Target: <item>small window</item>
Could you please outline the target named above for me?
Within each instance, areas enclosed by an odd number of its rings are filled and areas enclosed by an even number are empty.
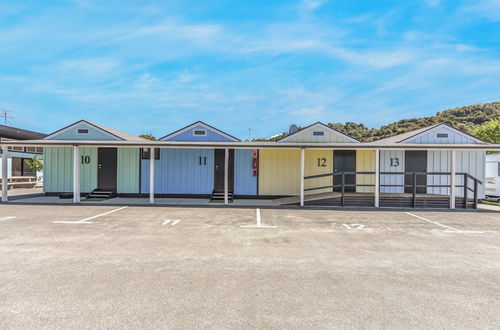
[[[437,133],[437,138],[448,138],[448,133]]]
[[[25,151],[24,147],[14,146],[10,147],[8,147],[8,150],[13,151],[18,151],[23,152]]]
[[[193,131],[193,135],[196,136],[206,136],[206,130],[202,129],[197,129]]]
[[[78,129],[77,132],[79,134],[88,134],[89,130],[87,129]]]
[[[498,176],[500,176],[500,162],[496,165],[498,165]]]
[[[144,148],[142,149],[141,150],[141,159],[150,159],[150,148]],[[155,148],[155,159],[158,160],[160,159],[160,150],[159,148]]]
[[[324,136],[324,132],[322,131],[313,131],[312,135],[315,136]]]

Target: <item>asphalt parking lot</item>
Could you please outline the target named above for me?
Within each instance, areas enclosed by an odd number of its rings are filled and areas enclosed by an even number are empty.
[[[0,329],[57,328],[211,328],[224,329],[247,328],[398,328],[498,328],[500,318],[500,212],[356,211],[211,208],[178,208],[158,207],[14,205],[7,204],[0,207]]]

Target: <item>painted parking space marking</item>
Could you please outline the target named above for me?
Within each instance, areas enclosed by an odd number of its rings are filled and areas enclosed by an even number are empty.
[[[362,224],[347,224],[343,223],[342,225],[347,229],[352,230],[361,230],[368,229]]]
[[[103,213],[77,221],[53,221],[53,223],[64,224],[92,224],[93,222],[88,221],[96,218],[108,215],[112,213],[120,211],[128,207],[129,206],[126,206],[116,209]]]
[[[174,226],[180,222],[182,221],[177,219],[175,220],[164,220],[162,224],[163,225],[169,225]]]
[[[260,210],[258,207],[256,210],[256,224],[254,225],[242,225],[239,227],[244,228],[277,228],[277,226],[263,225],[262,223]]]
[[[5,221],[17,218],[14,216],[7,216],[5,217],[0,217],[0,221]]]
[[[454,228],[449,226],[445,225],[439,223],[425,218],[414,214],[409,212],[406,212],[406,214],[417,218],[427,222],[432,223],[436,225],[447,229],[454,232],[460,232],[460,230]]]
[[[406,212],[406,214],[418,218],[427,222],[432,223],[438,226],[445,228],[444,232],[453,233],[473,234],[479,234],[484,233],[484,231],[466,230],[461,230],[442,224],[438,222],[427,219],[409,212]]]

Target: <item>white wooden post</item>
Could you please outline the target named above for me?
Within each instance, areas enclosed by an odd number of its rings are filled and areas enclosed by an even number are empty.
[[[450,207],[451,209],[455,209],[455,196],[456,176],[456,154],[455,150],[451,150],[450,153],[451,153],[450,162]]]
[[[304,182],[305,162],[305,148],[303,148],[301,149],[300,160],[300,206],[303,207],[304,205]]]
[[[150,188],[149,195],[149,202],[150,204],[154,204],[155,196],[154,198],[155,188],[155,148],[149,148],[150,152],[150,171],[149,184]]]
[[[8,146],[4,145],[3,147],[2,145],[2,199],[1,197],[2,202],[7,202],[8,200]]]
[[[374,205],[377,209],[379,206],[380,184],[380,150],[376,149],[378,150],[375,150],[375,182],[374,201]]]
[[[80,147],[76,145],[74,146],[73,147],[73,203],[79,203],[80,201],[80,151]]]
[[[228,191],[229,165],[229,149],[227,148],[225,148],[224,161],[224,204],[227,205],[228,205],[229,202],[228,197]]]

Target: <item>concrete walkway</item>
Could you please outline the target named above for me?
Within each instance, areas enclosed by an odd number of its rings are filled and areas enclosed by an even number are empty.
[[[224,205],[224,202],[210,202],[209,199],[203,198],[155,198],[155,205],[171,205],[204,206],[211,206]],[[146,206],[149,205],[149,198],[132,198],[118,197],[107,200],[99,201],[85,201],[83,198],[80,205],[84,205],[88,204],[95,205],[142,205]],[[73,204],[73,199],[60,199],[59,197],[51,196],[35,196],[37,197],[17,198],[8,203],[37,204]],[[229,205],[244,206],[275,206],[273,200],[251,199],[235,199],[234,201],[229,203]]]

